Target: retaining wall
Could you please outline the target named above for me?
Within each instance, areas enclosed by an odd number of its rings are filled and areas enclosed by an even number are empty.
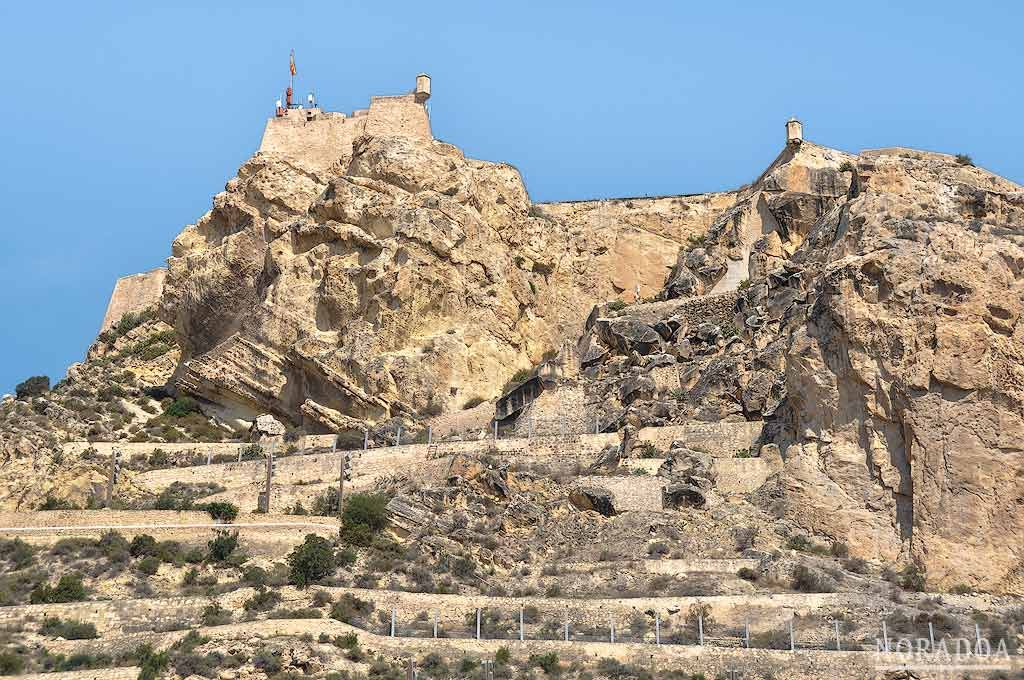
[[[602,476],[578,477],[579,486],[593,486],[607,489],[613,494],[615,511],[659,511],[663,509],[663,497],[664,479],[642,475],[630,475],[628,476]]]
[[[18,675],[18,680],[135,680],[139,677],[140,667],[128,667],[112,668],[33,674]]]
[[[659,451],[667,452],[674,441],[679,441],[688,448],[706,452],[717,457],[733,458],[737,450],[747,450],[757,441],[763,428],[763,422],[704,422],[692,421],[683,425],[660,427],[650,427],[639,429],[636,442],[653,444]]]

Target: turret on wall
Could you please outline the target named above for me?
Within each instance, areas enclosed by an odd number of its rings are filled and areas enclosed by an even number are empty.
[[[803,139],[803,135],[802,122],[792,116],[786,123],[786,127],[787,145],[798,145],[802,143]]]

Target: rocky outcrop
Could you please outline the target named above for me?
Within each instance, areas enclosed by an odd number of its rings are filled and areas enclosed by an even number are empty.
[[[1024,194],[1019,186],[937,154],[897,150],[861,156],[856,169],[866,189],[816,225],[792,260],[804,270],[794,296],[787,285],[769,288],[768,299],[785,299],[780,331],[787,336],[785,372],[787,400],[780,415],[790,439],[784,449],[781,513],[801,526],[846,542],[854,554],[888,560],[913,559],[925,570],[932,585],[971,584],[997,590],[1013,581],[1024,565],[1024,545],[1006,538],[1024,532],[1024,446],[1019,435],[1024,431],[1024,331],[1021,326],[1024,225]]]
[[[593,267],[593,258],[608,249],[608,234],[579,232],[562,219],[533,210],[520,177],[511,166],[468,160],[451,144],[401,137],[365,137],[357,140],[345,176],[321,176],[268,153],[255,156],[214,200],[214,208],[175,240],[162,312],[182,336],[185,356],[176,381],[182,389],[224,407],[226,412],[247,419],[262,411],[315,428],[324,427],[324,410],[371,421],[458,408],[468,397],[492,397],[515,370],[535,364],[564,337],[574,337],[592,304],[618,294],[608,272]],[[663,247],[674,252],[679,243],[663,240]]]

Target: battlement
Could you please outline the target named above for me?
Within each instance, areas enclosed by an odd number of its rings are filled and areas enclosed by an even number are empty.
[[[314,170],[325,170],[335,165],[344,166],[351,157],[354,140],[364,134],[379,136],[403,136],[432,140],[432,135],[426,101],[429,96],[429,78],[422,74],[417,79],[416,89],[411,93],[400,95],[372,96],[368,109],[358,109],[349,114],[302,107],[278,109],[278,114],[267,121],[258,152],[279,154],[292,162]]]

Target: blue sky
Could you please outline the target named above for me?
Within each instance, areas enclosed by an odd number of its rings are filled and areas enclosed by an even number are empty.
[[[792,114],[804,119],[807,138],[848,151],[896,144],[972,155],[978,165],[1023,182],[1024,55],[1019,43],[1024,11],[1018,3],[888,2],[827,3],[419,2],[289,2],[4,3],[0,10],[0,92],[4,92],[0,174],[4,240],[0,253],[0,392],[11,391],[19,380],[41,372],[58,380],[69,363],[80,360],[96,333],[116,277],[161,266],[176,233],[207,210],[211,197],[257,147],[264,122],[287,78],[287,51],[296,49],[300,93],[315,86],[326,109],[348,111],[366,106],[370,95],[406,92],[421,69],[433,75],[432,119],[435,135],[477,157],[517,165],[534,200],[687,193],[729,188],[752,180],[782,146],[784,120]]]

